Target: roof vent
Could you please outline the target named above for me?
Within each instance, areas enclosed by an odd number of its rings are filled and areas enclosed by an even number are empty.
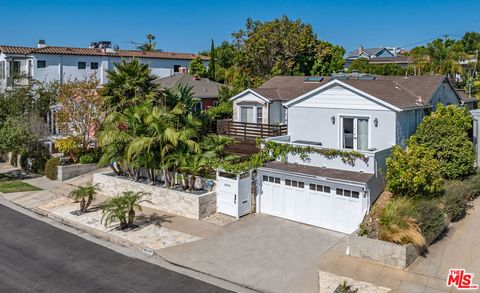
[[[309,76],[311,77],[306,77],[304,80],[304,82],[320,82],[324,80],[324,77],[322,76]]]
[[[357,76],[357,79],[360,80],[374,80],[377,78],[373,75],[365,74],[361,74]]]

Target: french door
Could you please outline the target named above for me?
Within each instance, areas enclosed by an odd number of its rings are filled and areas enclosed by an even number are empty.
[[[368,118],[352,117],[342,117],[342,148],[348,149],[361,150],[368,150],[368,140],[369,120]]]

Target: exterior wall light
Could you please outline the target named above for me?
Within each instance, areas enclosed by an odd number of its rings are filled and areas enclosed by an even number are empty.
[[[378,127],[378,120],[376,117],[374,120],[374,126],[377,127]]]
[[[332,124],[335,124],[335,116],[331,116],[331,120]]]

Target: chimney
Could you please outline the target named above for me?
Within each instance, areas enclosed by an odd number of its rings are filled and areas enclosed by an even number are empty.
[[[41,39],[40,39],[37,44],[37,47],[40,48],[45,48],[46,46],[46,44],[45,40]]]

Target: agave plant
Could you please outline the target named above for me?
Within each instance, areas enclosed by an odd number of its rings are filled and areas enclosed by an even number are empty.
[[[106,227],[114,222],[118,220],[120,223],[120,228],[123,230],[128,227],[126,218],[127,208],[127,203],[125,197],[121,196],[122,197],[115,197],[108,200],[104,203],[102,210],[102,216],[101,221]]]
[[[151,203],[149,200],[142,198],[148,194],[149,193],[139,192],[135,192],[129,191],[122,193],[121,199],[122,197],[123,199],[125,204],[125,208],[128,214],[128,218],[127,225],[129,227],[133,227],[133,222],[136,216],[135,209],[142,211],[142,209],[140,205],[140,203],[146,202]]]
[[[85,186],[79,186],[69,194],[69,197],[80,203],[80,210],[79,208],[80,213],[86,213],[93,200],[95,199],[95,196],[99,190],[98,184],[92,185],[93,184],[89,184]]]

